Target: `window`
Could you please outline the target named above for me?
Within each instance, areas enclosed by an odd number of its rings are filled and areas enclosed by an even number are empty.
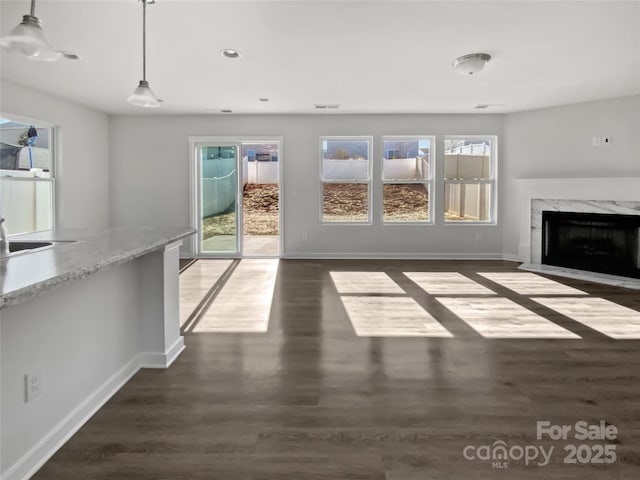
[[[383,151],[385,155],[383,159],[382,177],[383,187],[383,223],[399,222],[418,223],[426,223],[432,221],[430,196],[433,189],[433,154],[434,138],[426,136],[394,137],[383,137]]]
[[[370,176],[371,137],[321,137],[322,221],[328,223],[370,223]]]
[[[444,185],[445,189],[444,208],[444,219],[446,223],[469,222],[491,223],[495,222],[495,207],[496,137],[466,137],[450,136],[444,138]]]
[[[25,233],[53,229],[54,190],[53,129],[41,123],[12,119],[0,113],[0,208],[2,216],[6,219],[5,225],[9,234]]]

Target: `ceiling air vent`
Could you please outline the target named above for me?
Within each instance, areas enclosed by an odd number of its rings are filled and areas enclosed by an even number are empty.
[[[230,109],[221,109],[220,112],[223,113],[232,113],[232,110]]]
[[[315,108],[318,109],[338,109],[340,105],[336,104],[315,104]]]

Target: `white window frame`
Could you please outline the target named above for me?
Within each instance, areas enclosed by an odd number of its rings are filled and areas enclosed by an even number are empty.
[[[359,226],[372,224],[372,211],[373,207],[372,200],[372,171],[373,161],[372,157],[373,141],[373,136],[330,136],[321,136],[319,140],[319,160],[320,198],[319,218],[322,225],[355,225]],[[368,142],[368,154],[367,179],[327,180],[324,179],[324,158],[323,143],[326,141],[364,141]],[[366,184],[368,191],[367,200],[368,202],[367,221],[324,221],[324,184],[355,184]]]
[[[443,224],[447,226],[460,225],[486,225],[493,226],[498,224],[497,214],[498,210],[498,187],[496,179],[498,178],[498,135],[479,135],[443,135],[443,152],[442,157],[443,161],[442,196],[442,205],[440,214]],[[446,140],[490,140],[491,144],[490,163],[490,179],[466,180],[448,179],[444,178],[446,148],[444,147]],[[446,220],[444,208],[444,195],[446,195],[446,184],[486,184],[490,185],[489,212],[489,219],[481,221],[463,220]]]
[[[383,152],[381,160],[380,178],[382,183],[380,220],[382,224],[386,226],[405,225],[434,225],[435,174],[436,150],[435,135],[384,135],[381,139],[381,152]],[[430,140],[429,159],[429,180],[413,179],[385,179],[384,172],[384,162],[388,153],[384,146],[385,141],[402,140],[419,140],[426,139]],[[427,185],[428,217],[427,221],[385,221],[384,216],[384,184],[423,184]]]
[[[35,184],[38,183],[49,183],[50,203],[49,211],[50,225],[50,229],[34,230],[19,232],[11,232],[10,236],[36,233],[43,231],[55,230],[57,226],[56,162],[58,154],[57,146],[58,144],[57,139],[58,129],[53,125],[48,122],[4,112],[0,112],[0,117],[14,122],[18,122],[27,125],[36,125],[38,129],[47,128],[49,136],[50,166],[48,177],[36,177],[30,172],[14,170],[0,170],[0,182],[23,182]],[[0,215],[6,215],[7,205],[0,205],[1,210]]]

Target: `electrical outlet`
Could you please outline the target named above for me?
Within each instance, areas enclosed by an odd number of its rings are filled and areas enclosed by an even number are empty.
[[[599,136],[595,137],[592,137],[592,146],[597,146],[595,147],[603,146],[607,146],[611,144],[611,137],[609,136]]]
[[[41,373],[33,373],[25,375],[26,401],[29,402],[43,393],[43,377]]]

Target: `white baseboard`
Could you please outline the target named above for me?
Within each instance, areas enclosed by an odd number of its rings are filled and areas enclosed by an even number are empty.
[[[145,352],[140,354],[140,368],[168,368],[182,352],[185,348],[184,337],[180,336],[168,350],[164,353]]]
[[[531,247],[530,242],[528,239],[526,243],[519,243],[518,246],[518,255],[521,261],[525,262],[529,262],[531,257]]]
[[[505,256],[501,253],[404,253],[292,253],[280,257],[286,259],[348,259],[379,260],[399,259],[410,260],[502,260]]]
[[[21,480],[29,478],[74,434],[139,370],[141,364],[137,355],[128,363],[108,379],[60,422],[28,452],[2,475],[1,480]]]
[[[24,480],[30,478],[48,460],[116,393],[137,373],[140,368],[168,368],[185,348],[183,337],[179,337],[173,345],[164,353],[143,352],[137,355],[129,362],[109,378],[60,422],[44,437],[19,460],[0,476],[0,480]]]

